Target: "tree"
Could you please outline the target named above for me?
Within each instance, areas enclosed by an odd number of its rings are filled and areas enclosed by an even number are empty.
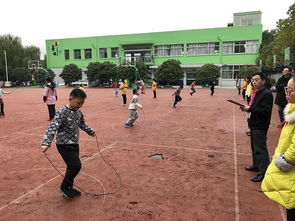
[[[146,80],[150,79],[150,73],[147,66],[142,62],[138,62],[137,64],[136,62],[136,67],[140,76],[142,80],[146,81]]]
[[[28,63],[27,64],[28,60],[39,60],[40,58],[40,49],[37,47],[33,46],[29,46],[23,47],[21,42],[21,38],[8,34],[4,35],[0,35],[0,67],[6,66],[5,65],[4,54],[2,53],[5,49],[8,63],[8,67],[13,69],[19,67],[27,67]]]
[[[119,66],[117,69],[118,78],[125,79],[129,80],[128,81],[128,83],[133,83],[135,80],[135,73],[136,69],[133,67],[129,66],[127,67],[123,66]]]
[[[181,64],[179,61],[172,59],[170,59],[162,63],[158,69],[155,74],[156,79],[158,80],[160,84],[171,84],[176,83],[183,78],[184,74],[184,72],[180,65]]]
[[[262,43],[259,49],[259,55],[256,60],[256,64],[259,65],[260,65],[260,60],[262,61],[262,65],[265,66],[267,65],[272,66],[273,62],[273,52],[272,54],[273,46],[273,42],[276,32],[276,30],[269,30],[271,31],[265,30],[267,31],[263,31],[262,36]]]
[[[82,70],[78,68],[78,66],[74,64],[69,64],[64,67],[62,72],[59,76],[63,79],[66,85],[70,85],[72,82],[80,80],[82,77]]]
[[[32,70],[33,76],[34,76],[34,80],[39,84],[41,84],[45,82],[45,71],[41,69],[37,69],[39,70]],[[47,69],[48,75],[47,77],[51,77],[49,78],[53,79],[55,78],[55,74],[54,73],[51,69]]]
[[[284,19],[280,19],[277,23],[277,33],[275,37],[275,42],[281,47],[279,47],[281,52],[283,52],[284,49],[288,47],[290,47],[291,54],[293,57],[294,59],[295,55],[295,4],[292,4],[287,12],[288,18]]]
[[[205,64],[200,68],[196,70],[196,79],[202,83],[200,84],[205,84],[216,80],[219,76],[220,78],[220,71],[218,66],[211,64]]]
[[[87,72],[86,73],[89,81],[91,82],[95,81],[99,84],[98,85],[102,86],[106,83],[109,83],[111,79],[113,80],[117,79],[117,69],[115,64],[108,62],[101,63],[99,62],[92,62],[88,65],[87,70]]]
[[[252,76],[253,74],[259,72],[259,68],[258,67],[253,65],[248,65],[250,66],[243,66],[241,67],[239,76],[242,78],[248,78]]]
[[[14,82],[18,85],[22,85],[26,82],[28,82],[32,80],[32,76],[31,71],[26,68],[22,67],[20,68],[16,68],[11,72],[10,72],[9,76],[9,80]]]

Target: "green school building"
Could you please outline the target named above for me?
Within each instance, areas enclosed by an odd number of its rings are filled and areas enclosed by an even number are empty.
[[[70,64],[75,64],[82,69],[82,81],[88,81],[85,72],[90,62],[103,62],[108,61],[120,65],[133,65],[139,61],[144,62],[153,74],[164,61],[171,59],[179,60],[184,71],[183,83],[185,85],[194,79],[195,70],[206,64],[211,63],[220,67],[220,72],[221,76],[218,80],[220,87],[230,87],[235,85],[234,77],[238,74],[241,67],[245,65],[254,65],[262,39],[261,11],[251,11],[253,12],[234,13],[232,23],[228,23],[225,27],[215,28],[159,32],[89,37],[46,40],[46,44],[47,66],[55,72],[56,76],[55,81],[61,85],[63,81],[59,76],[64,66]]]

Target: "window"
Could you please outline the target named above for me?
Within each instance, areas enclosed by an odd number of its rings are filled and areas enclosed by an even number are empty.
[[[118,58],[119,56],[119,48],[111,48],[111,57],[114,58]]]
[[[254,14],[250,14],[238,15],[234,15],[234,26],[243,26],[254,25],[261,24],[261,13],[256,13]]]
[[[92,59],[92,49],[84,49],[84,53],[85,59]]]
[[[155,46],[155,55],[158,56],[176,56],[183,55],[183,46],[182,44],[178,44],[176,45],[169,45]]]
[[[107,58],[107,48],[100,48],[99,51],[99,57],[102,58]]]
[[[246,48],[246,53],[257,53],[259,48],[259,46],[258,41],[252,40],[254,41],[246,41],[245,50]]]
[[[217,42],[213,43],[200,43],[188,44],[188,46],[187,51],[188,55],[193,55],[210,54],[218,54],[219,52],[219,43]]]
[[[69,50],[67,49],[68,50],[64,50],[64,56],[65,60],[69,60],[70,59]]]
[[[238,75],[240,70],[240,66],[234,65],[236,66],[223,66],[221,70],[222,70],[221,77],[222,75],[222,79],[233,79]]]
[[[79,49],[74,49],[74,59],[81,59],[81,50]]]
[[[223,45],[223,53],[225,54],[242,53],[257,53],[258,51],[258,41],[254,40],[252,41],[244,41],[228,42],[224,42]]]

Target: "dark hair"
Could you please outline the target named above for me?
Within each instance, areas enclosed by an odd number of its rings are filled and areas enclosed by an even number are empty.
[[[73,89],[70,94],[70,97],[75,98],[81,98],[85,99],[87,96],[85,92],[83,90],[76,88],[77,89]]]
[[[183,89],[183,88],[182,84],[179,88]]]
[[[133,91],[133,94],[135,94],[137,93],[137,89],[133,89],[132,93]]]
[[[283,69],[287,68],[290,72],[292,71],[291,67],[287,66],[286,65]]]
[[[266,80],[267,78],[265,74],[261,72],[258,72],[254,74],[253,73],[252,77],[256,75],[259,75],[262,80]]]
[[[49,77],[45,79],[47,80],[46,81],[50,82],[51,83],[52,83],[52,79]]]

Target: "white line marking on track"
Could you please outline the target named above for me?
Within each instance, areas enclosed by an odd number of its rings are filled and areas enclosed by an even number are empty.
[[[233,132],[234,132],[233,136],[234,146],[233,144],[234,160],[234,178],[235,198],[235,221],[239,221],[240,219],[239,202],[239,195],[238,180],[238,176],[237,159],[237,147],[236,134],[236,130],[235,113],[235,108],[233,104]]]
[[[171,148],[185,150],[197,151],[204,152],[211,152],[223,154],[234,154],[234,152],[230,151],[219,151],[207,149],[188,148],[184,147],[172,146],[161,145],[153,144],[134,143],[130,142],[118,141],[116,142],[124,144],[137,145],[154,147]],[[235,153],[238,155],[250,155],[252,154],[240,153]]]
[[[31,190],[17,198],[9,202],[1,207],[0,206],[0,211],[4,209],[10,205],[11,204],[16,203],[20,200],[44,186],[48,183],[54,180],[59,177],[60,177],[60,175],[56,175],[56,176],[52,178],[44,183],[43,183]],[[108,149],[113,148],[111,147],[118,143],[116,140],[115,142],[105,148],[100,151],[101,152],[102,152]],[[97,153],[93,155],[82,162],[85,162],[92,158],[98,154],[100,153],[98,151]]]

